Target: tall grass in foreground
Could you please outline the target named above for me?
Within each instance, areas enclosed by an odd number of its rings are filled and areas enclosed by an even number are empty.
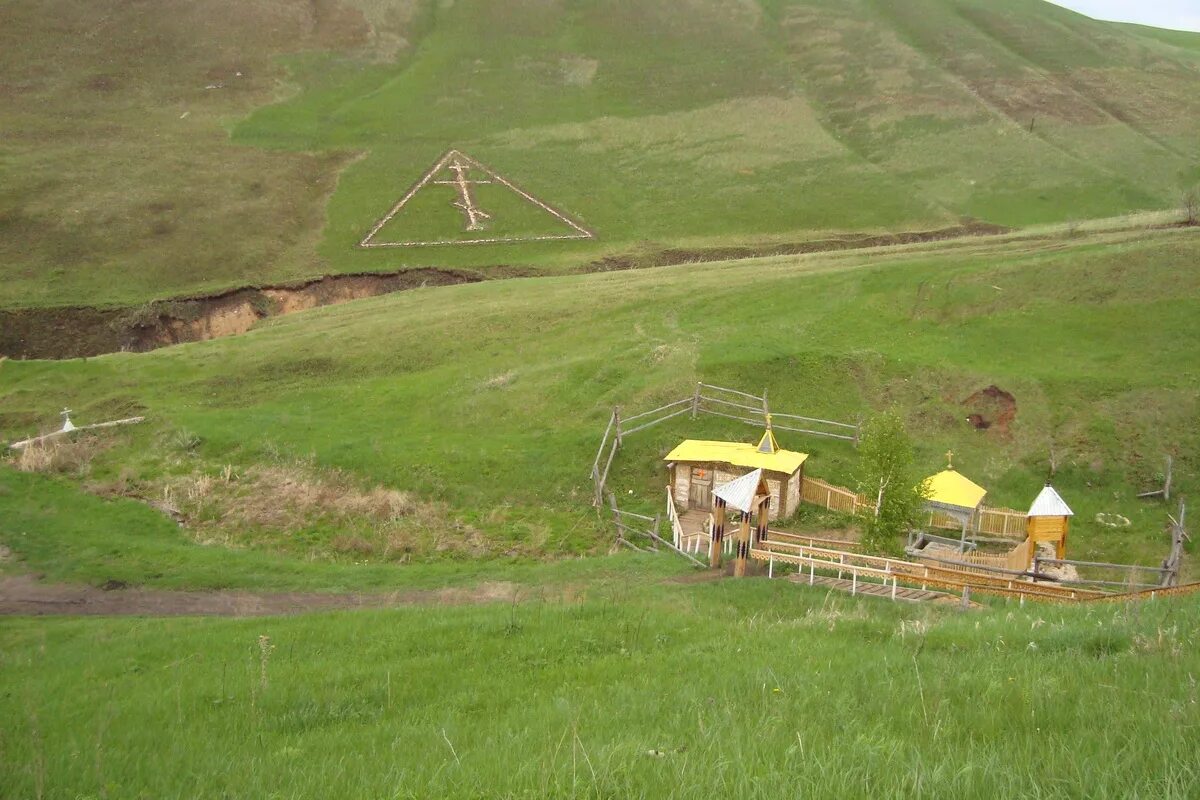
[[[1195,601],[1069,608],[998,606],[968,613],[935,606],[909,607],[823,594],[775,580],[686,586],[615,583],[591,588],[579,603],[416,609],[261,620],[6,620],[0,626],[1,797],[495,798],[500,797],[979,797],[1189,798],[1200,792],[1200,688],[1196,631],[1200,607]]]

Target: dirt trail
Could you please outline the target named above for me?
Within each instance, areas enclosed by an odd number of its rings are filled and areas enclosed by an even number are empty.
[[[121,587],[108,589],[81,585],[43,583],[31,576],[0,576],[0,615],[139,616],[213,616],[242,617],[295,614],[315,611],[424,605],[451,606],[513,601],[522,598],[522,586],[507,582],[485,582],[472,587],[401,591],[388,593],[259,592],[240,590],[185,591]]]
[[[724,261],[767,257],[877,248],[900,245],[925,243],[980,236],[995,236],[1012,232],[1010,228],[969,219],[961,225],[934,230],[876,234],[847,234],[816,240],[755,245],[689,249],[673,248],[638,254],[611,255],[587,264],[586,272],[600,272],[646,268],[679,264]]]

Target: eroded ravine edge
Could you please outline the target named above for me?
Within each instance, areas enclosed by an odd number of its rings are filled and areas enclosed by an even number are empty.
[[[93,356],[117,352],[144,352],[167,346],[245,333],[263,318],[426,286],[447,286],[486,280],[541,275],[537,269],[498,265],[482,271],[425,267],[387,273],[334,274],[290,283],[241,287],[206,295],[187,296],[155,301],[136,307],[109,308],[82,306],[0,309],[0,358],[57,360]],[[961,225],[937,230],[883,234],[852,234],[804,242],[691,249],[681,248],[655,249],[639,253],[612,254],[582,265],[576,272],[599,272],[821,252],[867,249],[1011,233],[1010,229],[969,220]]]
[[[66,307],[0,310],[0,355],[18,359],[62,359],[92,356],[115,352],[143,352],[175,344],[242,334],[264,318],[416,288],[480,282],[485,276],[473,271],[419,268],[392,273],[331,275],[295,283],[238,288],[211,295],[174,298],[133,308]]]

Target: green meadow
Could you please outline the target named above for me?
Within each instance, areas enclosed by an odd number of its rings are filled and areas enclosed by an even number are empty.
[[[852,421],[892,407],[900,411],[917,443],[921,468],[936,473],[952,448],[956,467],[989,490],[989,505],[1026,509],[1049,474],[1052,449],[1058,466],[1054,481],[1076,510],[1071,546],[1073,557],[1157,564],[1166,553],[1166,504],[1133,497],[1161,482],[1165,455],[1175,456],[1174,493],[1186,497],[1196,481],[1198,386],[1192,364],[1198,345],[1195,235],[1187,230],[1136,230],[894,248],[874,253],[827,254],[421,289],[269,320],[247,335],[158,350],[60,362],[6,361],[0,368],[0,434],[11,440],[52,426],[61,407],[73,408],[80,423],[144,413],[148,423],[96,436],[88,455],[58,471],[103,497],[182,500],[202,479],[213,500],[185,512],[200,527],[223,514],[257,524],[241,507],[255,500],[254,475],[295,468],[308,480],[340,480],[344,491],[386,487],[410,494],[411,512],[397,528],[403,546],[345,544],[373,534],[351,516],[307,518],[247,530],[222,533],[224,543],[304,558],[396,562],[582,555],[607,550],[613,533],[591,508],[591,462],[613,406],[632,414],[690,395],[697,380],[768,393],[776,410]],[[754,439],[756,428],[713,417],[681,418],[628,438],[614,468],[614,487],[632,507],[651,514],[662,510],[663,456],[683,437]],[[808,474],[842,484],[851,483],[857,455],[849,443],[780,432],[783,446],[811,453]],[[970,395],[993,384],[1014,395],[1018,409],[1010,430],[975,430],[967,420]],[[40,489],[21,480],[0,502],[36,520]],[[52,570],[101,579],[94,562],[64,557]],[[1124,515],[1132,524],[1115,529],[1096,522],[1097,513]],[[288,499],[286,486],[263,482],[257,494]],[[446,538],[476,542],[472,551],[437,543]],[[31,546],[9,534],[4,543],[21,555]]]
[[[0,713],[5,718],[0,790],[6,797],[593,798],[955,797],[1191,798],[1200,790],[1195,732],[1199,722],[1197,604],[996,607],[964,614],[952,606],[905,606],[799,589],[780,580],[680,585],[651,580],[646,556],[609,558],[622,575],[591,583],[571,601],[529,599],[518,604],[345,613],[248,620],[9,620],[0,622]]]
[[[1167,517],[1200,488],[1200,229],[1182,225],[1181,195],[1200,182],[1200,35],[1096,22],[1040,0],[309,0],[7,0],[0,20],[0,312],[46,310],[46,335],[73,337],[56,306],[117,307],[149,320],[161,299],[324,276],[445,267],[477,273],[478,283],[418,288],[259,320],[248,333],[154,350],[52,361],[0,359],[0,608],[25,586],[115,598],[322,593],[388,598],[398,607],[259,618],[0,616],[0,798],[992,798],[1192,798],[1200,795],[1198,596],[1063,606],[991,599],[899,604],[755,577],[727,581],[672,554],[621,550],[607,512],[593,508],[592,460],[614,408],[626,417],[691,395],[698,380],[769,396],[772,410],[854,423],[894,409],[910,431],[921,473],[953,465],[988,490],[987,505],[1025,509],[1049,478],[1074,509],[1067,557],[1158,566],[1168,550]],[[759,426],[687,414],[624,439],[608,484],[626,510],[664,513],[665,455],[683,438],[757,441]],[[859,455],[851,443],[778,430],[781,446],[809,453],[806,475],[853,486]],[[444,169],[387,222],[381,219],[449,149],[471,156],[469,201]],[[7,443],[58,428],[65,407],[78,425],[142,415],[144,423],[76,434],[18,454]],[[853,537],[855,519],[806,507],[781,528]],[[909,244],[725,260],[877,235]],[[595,233],[595,238],[537,239],[574,230],[495,176]],[[1173,457],[1172,501],[1136,497],[1161,485]],[[953,230],[992,234],[934,240],[914,234]],[[1188,542],[1182,580],[1200,579]],[[469,208],[485,212],[479,232],[466,229]],[[357,246],[378,222],[377,242],[398,247]],[[1012,395],[1008,410],[978,397]]]
[[[336,273],[442,266],[561,273],[613,255],[647,258],[664,249],[803,242],[837,233],[936,230],[970,219],[1010,227],[1176,208],[1182,191],[1200,181],[1194,150],[1199,118],[1200,36],[1094,22],[1040,0],[837,0],[729,2],[486,0],[171,1],[159,14],[112,2],[13,0],[2,11],[0,58],[7,94],[0,115],[6,135],[0,168],[0,308],[57,305],[133,305],[177,295]],[[598,233],[595,240],[376,250],[355,247],[371,227],[449,148],[458,148]],[[419,230],[438,217],[453,235],[460,225],[446,196],[445,207],[400,216],[394,224]],[[523,209],[498,196],[492,209],[495,226],[528,231]]]

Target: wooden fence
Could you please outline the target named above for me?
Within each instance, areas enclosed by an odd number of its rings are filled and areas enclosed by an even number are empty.
[[[857,445],[861,434],[861,423],[854,424],[770,410],[766,390],[759,396],[733,389],[699,382],[696,386],[692,399],[692,418],[702,413],[736,420],[759,427],[764,426],[769,415],[774,429],[849,441]]]
[[[673,541],[664,540],[659,534],[661,519],[619,509],[614,495],[609,493],[608,498],[614,524],[617,530],[616,541],[620,545],[643,552],[650,551],[657,551],[659,544],[687,558],[697,566],[708,566],[678,545],[678,540],[674,534],[674,527],[677,520],[673,520]]]
[[[1168,515],[1172,540],[1171,550],[1162,565],[1161,587],[1177,586],[1185,541],[1192,541],[1185,528],[1186,516],[1186,504],[1181,500],[1177,517]]]
[[[1158,587],[1165,587],[1171,585],[1172,573],[1166,567],[1156,567],[1134,564],[1125,564],[1066,559],[1045,558],[1036,555],[1033,560],[1032,572],[1042,576],[1044,567],[1072,567],[1079,576],[1071,580],[1060,576],[1056,578],[1060,583],[1101,587],[1117,587],[1130,591]]]
[[[1030,568],[1032,543],[1027,539],[1007,553],[995,554],[986,554],[975,552],[962,553],[954,557],[954,561],[963,564],[959,568],[966,572],[986,574],[990,571],[1001,570],[1012,572],[1024,572]]]
[[[968,524],[968,531],[978,534],[991,535],[1004,539],[1021,540],[1025,539],[1027,534],[1026,528],[1027,518],[1026,513],[1011,509],[982,507],[972,517]],[[961,520],[945,513],[933,511],[928,514],[928,526],[934,528],[961,531],[963,526]]]
[[[802,481],[801,492],[801,501],[811,504],[821,506],[827,509],[853,515],[857,515],[865,511],[874,514],[875,504],[866,497],[846,488],[836,486],[816,478],[806,476]]]
[[[693,395],[632,416],[622,416],[620,407],[614,408],[602,437],[591,471],[594,486],[593,505],[600,508],[603,504],[610,469],[625,436],[642,431],[679,416],[690,413],[693,419],[700,414],[707,414],[736,420],[764,428],[768,416],[810,426],[805,428],[789,424],[772,424],[772,428],[849,441],[857,444],[860,433],[860,425],[770,411],[765,394],[759,396],[733,389],[697,382]]]
[[[806,476],[802,484],[801,498],[803,502],[823,507],[827,509],[857,516],[863,513],[875,513],[875,503],[869,498],[844,487],[840,487],[814,477]],[[1026,516],[1023,512],[1001,508],[982,508],[972,518],[968,526],[968,531],[977,534],[990,534],[1000,538],[1022,541],[1026,538]],[[952,516],[938,512],[929,512],[929,527],[961,531],[963,523]]]

